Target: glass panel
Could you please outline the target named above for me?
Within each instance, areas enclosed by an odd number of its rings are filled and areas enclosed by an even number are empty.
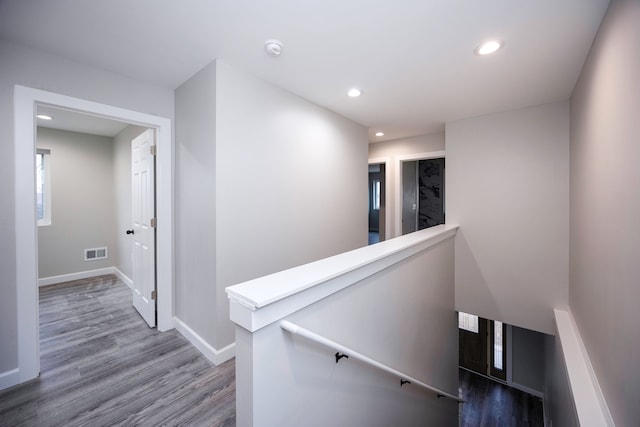
[[[478,316],[462,312],[458,312],[459,322],[459,328],[465,330],[472,332],[477,333],[479,332],[478,325]]]
[[[44,158],[44,154],[36,154],[36,190],[37,212],[37,220],[41,221],[45,219],[45,209],[44,196],[45,198],[44,189],[45,179]]]
[[[380,184],[381,184],[379,180],[374,180],[373,183],[373,190],[372,188],[373,200],[372,209],[375,210],[379,210],[380,208]]]
[[[499,370],[503,369],[503,328],[502,322],[494,321],[494,368]]]

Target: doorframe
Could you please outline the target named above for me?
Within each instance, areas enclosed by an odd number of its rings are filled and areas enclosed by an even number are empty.
[[[18,384],[37,377],[40,371],[38,269],[37,230],[35,191],[36,111],[39,104],[57,107],[155,129],[157,149],[156,164],[156,215],[159,225],[156,236],[157,289],[162,298],[157,299],[158,321],[158,331],[173,330],[173,275],[174,271],[173,242],[173,157],[174,149],[170,119],[23,86],[14,85],[15,212],[17,309]]]
[[[375,158],[368,158],[368,165],[377,164],[385,164],[385,234],[384,239],[385,241],[391,239],[391,218],[389,206],[389,199],[391,185],[390,180],[390,157],[379,157]]]
[[[402,174],[401,176],[402,168],[402,163],[410,161],[425,160],[439,158],[446,158],[444,149],[443,151],[438,151],[418,153],[395,156],[395,237],[402,236]],[[445,213],[446,211],[446,205],[445,207]]]

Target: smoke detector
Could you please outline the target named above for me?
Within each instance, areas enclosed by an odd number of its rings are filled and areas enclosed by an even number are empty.
[[[265,48],[268,54],[273,57],[277,57],[281,54],[282,50],[282,43],[278,40],[274,39],[270,39],[265,42]]]

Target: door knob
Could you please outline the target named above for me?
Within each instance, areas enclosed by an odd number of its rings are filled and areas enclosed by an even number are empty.
[[[126,234],[128,235],[130,234],[134,234],[134,230],[132,229],[130,230],[126,230]]]

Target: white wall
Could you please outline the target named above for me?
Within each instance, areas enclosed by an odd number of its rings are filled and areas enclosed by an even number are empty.
[[[218,294],[216,290],[216,170],[215,166],[216,98],[216,75],[215,64],[213,62],[176,89],[175,99],[176,115],[176,204],[175,208],[176,222],[176,316],[215,349],[221,349],[218,338],[220,326],[216,315]]]
[[[563,355],[560,340],[557,336],[545,335],[545,366],[544,405],[545,425],[560,427],[579,427],[580,424],[577,416]]]
[[[390,191],[386,196],[386,215],[390,215],[391,232],[391,236],[395,238],[396,224],[396,190],[399,184],[395,181],[396,175],[396,157],[424,153],[441,151],[445,150],[445,133],[438,133],[423,135],[391,141],[374,143],[369,143],[369,158],[382,158],[386,157],[390,160],[386,167],[388,168],[387,175],[390,179],[389,186]]]
[[[359,247],[367,245],[368,215],[368,167],[367,162],[368,136],[366,128],[325,109],[232,68],[223,62],[217,62],[216,115],[216,186],[218,249],[217,257],[218,319],[222,326],[220,344],[225,345],[234,341],[234,328],[229,320],[228,307],[224,292],[225,287]]]
[[[176,90],[177,203],[176,208],[178,241],[177,254],[177,316],[212,347],[221,350],[234,342],[234,329],[229,317],[228,301],[223,289],[231,285],[367,244],[367,133],[366,128],[217,61],[204,68]]]
[[[450,399],[438,399],[435,394],[412,385],[400,386],[400,378],[380,371],[351,358],[335,362],[335,350],[313,343],[302,337],[291,335],[280,328],[280,321],[252,333],[237,325],[237,416],[238,426],[451,426],[458,426],[458,404]],[[456,396],[458,385],[458,343],[457,318],[454,308],[454,241],[450,238],[296,312],[285,319]],[[378,245],[394,244],[389,240]]]
[[[132,255],[132,242],[131,237],[125,234],[125,231],[132,228],[132,197],[131,190],[132,186],[131,153],[131,141],[148,128],[130,125],[113,138],[113,163],[115,186],[115,227],[117,250],[117,258],[114,259],[114,265],[122,274],[131,279],[133,278]]]
[[[0,305],[0,375],[17,368],[17,348],[16,333],[17,329],[16,296],[16,286],[28,286],[31,284],[16,283],[14,187],[13,110],[13,88],[15,84],[23,85],[147,113],[173,118],[173,90],[150,85],[108,72],[25,47],[19,46],[0,40],[0,196],[4,200],[0,205]]]
[[[640,2],[619,0],[611,3],[571,99],[571,216],[570,307],[616,425],[637,425],[640,415],[640,370],[637,365],[640,360],[640,311],[637,306],[640,299],[640,168],[637,163],[640,158],[640,97]]]
[[[552,308],[566,307],[568,302],[569,192],[569,102],[561,102],[462,120],[446,124],[446,166],[447,223],[461,225],[456,238],[456,309],[514,325],[554,335]]]
[[[118,256],[118,248],[116,244],[115,199],[113,160],[113,138],[44,128],[39,127],[37,133],[37,147],[50,149],[50,166],[52,213],[51,225],[38,226],[38,267],[39,279],[99,269],[113,266]],[[84,261],[84,250],[98,247],[108,247],[108,258],[103,260]]]

